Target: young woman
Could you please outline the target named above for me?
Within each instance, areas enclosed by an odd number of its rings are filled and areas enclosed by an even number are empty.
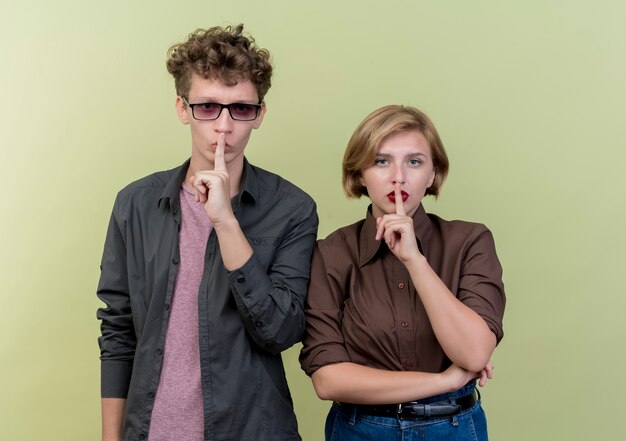
[[[326,440],[487,440],[486,421],[475,386],[477,377],[481,387],[492,374],[491,355],[503,335],[502,322],[505,300],[501,268],[491,233],[484,225],[461,221],[447,221],[425,211],[421,203],[425,195],[437,196],[448,171],[448,159],[438,133],[429,118],[415,107],[385,106],[367,116],[350,139],[343,160],[343,186],[348,197],[368,196],[372,202],[363,220],[340,229],[318,242],[313,259],[307,305],[307,331],[301,355],[301,366],[312,379],[316,392],[321,399],[334,401],[326,422]]]

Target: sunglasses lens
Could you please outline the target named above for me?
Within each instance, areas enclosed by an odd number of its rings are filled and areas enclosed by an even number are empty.
[[[252,120],[256,119],[258,112],[258,106],[249,104],[241,103],[234,103],[229,106],[230,113],[233,119],[240,120]]]
[[[220,113],[221,109],[221,105],[214,103],[205,103],[203,104],[199,104],[194,106],[194,116],[198,119],[214,119],[218,117]]]

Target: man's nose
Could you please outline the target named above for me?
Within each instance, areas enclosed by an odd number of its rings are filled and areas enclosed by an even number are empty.
[[[227,108],[222,108],[221,113],[215,121],[215,127],[216,131],[220,132],[229,133],[232,129],[233,121]]]

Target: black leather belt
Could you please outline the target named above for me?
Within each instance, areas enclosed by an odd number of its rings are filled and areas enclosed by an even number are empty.
[[[356,408],[357,413],[367,415],[389,417],[396,417],[402,419],[410,419],[436,417],[444,417],[453,416],[464,410],[471,408],[477,403],[477,399],[474,393],[446,401],[424,404],[417,402],[412,402],[390,405],[359,405],[340,403],[339,404],[342,409],[351,410]]]

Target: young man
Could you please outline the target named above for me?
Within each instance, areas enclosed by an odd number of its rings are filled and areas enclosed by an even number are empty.
[[[308,195],[280,177],[248,164],[243,154],[253,129],[259,128],[267,110],[263,98],[269,88],[272,70],[267,50],[258,48],[253,39],[242,35],[243,26],[197,30],[185,42],[169,49],[167,69],[174,76],[177,94],[176,110],[181,123],[191,126],[191,159],[173,170],[159,172],[132,183],[118,194],[110,221],[102,261],[98,296],[107,306],[98,310],[102,333],[99,341],[101,353],[103,440],[197,441],[204,440],[300,440],[280,353],[301,339],[304,329],[303,305],[307,288],[310,260],[318,225],[315,203]]]

